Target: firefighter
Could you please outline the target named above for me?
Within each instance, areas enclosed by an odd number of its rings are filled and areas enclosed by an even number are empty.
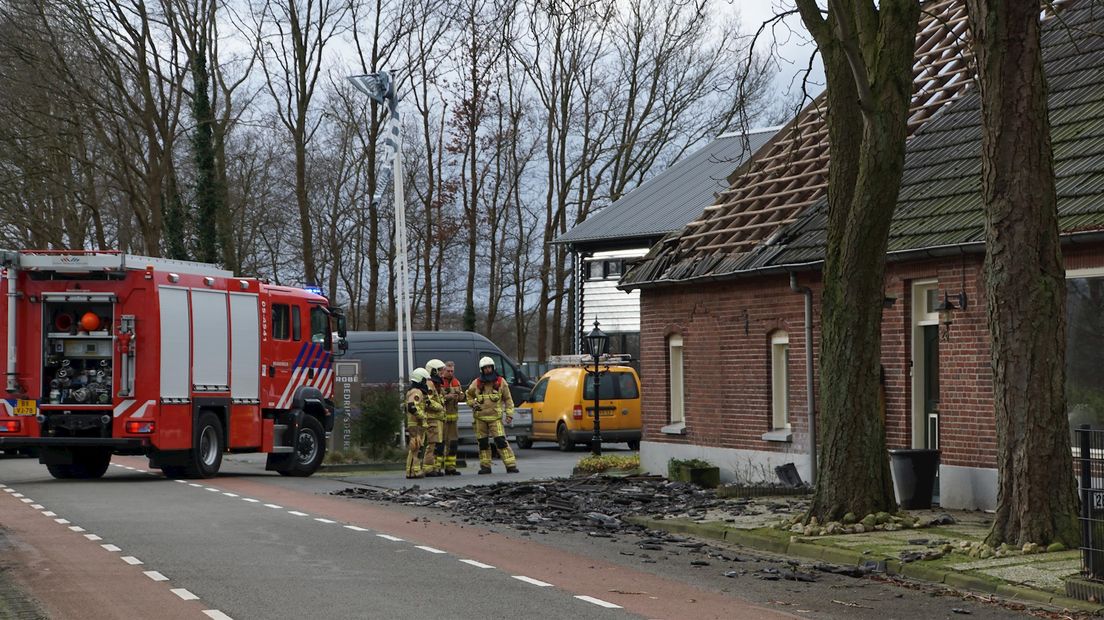
[[[432,359],[424,365],[430,376],[429,391],[426,402],[427,426],[425,460],[423,464],[426,477],[437,477],[444,476],[444,439],[443,435],[446,411],[445,398],[441,384],[440,370],[446,365],[440,359]]]
[[[440,388],[444,393],[446,409],[444,421],[444,442],[445,448],[444,461],[445,475],[462,475],[456,468],[458,445],[458,405],[463,396],[464,391],[460,383],[455,377],[455,362],[446,360],[445,366],[441,371],[441,379]]]
[[[426,411],[426,402],[430,389],[427,383],[429,379],[429,373],[423,368],[417,368],[411,374],[411,383],[406,396],[406,425],[408,452],[406,463],[406,478],[424,478],[422,464],[425,452],[424,444],[427,424]]]
[[[466,393],[466,402],[473,410],[473,423],[479,448],[480,468],[478,474],[491,474],[491,454],[490,441],[493,440],[508,473],[517,473],[516,458],[505,436],[502,420],[504,416],[507,424],[512,423],[513,411],[514,407],[507,382],[496,372],[494,362],[490,357],[484,357],[479,360],[480,374],[471,384]]]

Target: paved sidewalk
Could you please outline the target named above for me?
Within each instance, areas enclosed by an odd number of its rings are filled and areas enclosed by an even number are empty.
[[[828,570],[874,572],[907,577],[1028,603],[1040,604],[1099,615],[1104,614],[1104,606],[1066,597],[1065,578],[1079,576],[1081,564],[1079,550],[1029,550],[988,547],[982,542],[988,530],[990,516],[982,512],[956,511],[915,511],[894,515],[882,514],[851,524],[835,523],[810,527],[797,524],[795,519],[808,508],[808,500],[799,496],[738,500],[737,509],[666,518],[661,515],[632,517],[628,521],[650,528],[719,540],[761,550],[795,556],[832,566],[821,566]]]

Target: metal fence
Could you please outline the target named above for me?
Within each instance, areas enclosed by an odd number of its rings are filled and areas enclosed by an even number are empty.
[[[1081,502],[1081,512],[1080,516],[1081,536],[1082,572],[1089,577],[1104,580],[1104,429],[1092,429],[1087,424],[1075,429],[1074,461],[1078,474],[1078,485]]]

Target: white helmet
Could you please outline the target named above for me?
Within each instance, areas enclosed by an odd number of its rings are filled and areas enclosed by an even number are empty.
[[[418,368],[411,372],[411,381],[415,383],[419,383],[429,379],[430,373],[424,368]]]
[[[483,356],[479,361],[479,368],[481,369],[487,366],[495,367],[495,363],[493,359],[488,356]]]
[[[430,372],[431,376],[435,372],[439,373],[440,369],[445,368],[445,363],[438,359],[430,359],[425,365],[425,369]]]

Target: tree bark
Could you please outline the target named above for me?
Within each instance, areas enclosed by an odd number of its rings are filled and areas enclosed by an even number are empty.
[[[912,89],[912,67],[920,4],[914,0],[883,0],[878,7],[863,0],[830,1],[827,19],[823,18],[814,0],[797,0],[801,16],[817,42],[824,60],[828,87],[828,123],[830,150],[827,244],[822,301],[820,463],[811,514],[822,521],[838,520],[849,512],[859,515],[896,510],[885,439],[885,426],[879,409],[881,324],[886,246],[903,168],[907,118]]]
[[[1015,544],[1061,542],[1071,547],[1078,543],[1076,484],[1071,466],[1071,449],[1065,399],[1066,287],[1058,233],[1057,204],[1045,81],[1040,42],[1040,9],[1036,3],[999,0],[968,0],[968,5],[978,65],[982,107],[982,187],[986,232],[985,285],[993,371],[997,435],[998,511],[986,542]]]

